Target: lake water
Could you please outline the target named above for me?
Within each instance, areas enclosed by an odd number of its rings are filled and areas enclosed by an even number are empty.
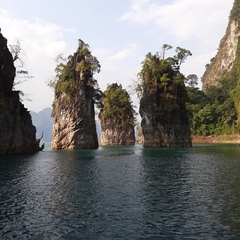
[[[96,150],[62,151],[52,151],[49,144],[44,151],[33,155],[9,156],[0,156],[0,239],[87,239],[149,239],[205,239],[240,239],[240,148],[236,145],[197,145],[189,149],[179,148],[145,149],[140,145],[124,147],[101,147]]]

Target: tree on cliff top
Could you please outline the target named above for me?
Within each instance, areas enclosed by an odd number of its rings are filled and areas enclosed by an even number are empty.
[[[177,106],[185,108],[185,102],[187,98],[186,90],[184,83],[185,77],[180,71],[181,64],[185,61],[187,57],[193,54],[188,50],[179,47],[175,48],[176,56],[165,58],[166,50],[173,48],[169,45],[166,44],[162,47],[163,53],[159,52],[153,54],[149,52],[142,63],[142,69],[138,76],[140,80],[138,88],[135,90],[142,89],[142,96],[151,96],[155,99],[152,103],[155,110],[156,116],[160,117],[167,113],[169,113],[177,107]]]
[[[16,71],[16,75],[13,84],[13,89],[16,89],[17,86],[22,83],[28,80],[33,78],[33,76],[29,75],[29,73],[28,71],[23,69],[25,64],[24,63],[24,56],[26,56],[25,52],[22,47],[21,40],[19,39],[14,39],[13,43],[11,44],[9,44],[9,49],[12,55],[14,64],[17,70]],[[26,96],[27,94],[20,90],[18,90],[20,96],[20,100],[27,100],[31,101],[30,99],[26,98]],[[16,62],[20,63],[21,64],[16,64]]]
[[[100,119],[109,121],[110,122],[117,128],[119,128],[130,125],[134,126],[135,118],[135,112],[131,101],[129,95],[125,89],[123,89],[121,84],[113,83],[115,84],[108,85],[107,89],[104,92],[103,102],[103,106],[100,111],[99,116]]]
[[[80,38],[78,48],[74,56],[69,55],[67,59],[62,56],[64,55],[59,54],[56,59],[57,65],[55,69],[56,74],[54,79],[50,80],[47,85],[55,89],[55,93],[60,92],[64,94],[69,97],[74,96],[77,90],[77,86],[80,80],[86,82],[87,89],[89,94],[91,91],[91,95],[97,106],[101,106],[102,93],[99,88],[97,81],[93,76],[95,73],[99,73],[101,67],[96,57],[92,55],[88,44],[84,43]]]

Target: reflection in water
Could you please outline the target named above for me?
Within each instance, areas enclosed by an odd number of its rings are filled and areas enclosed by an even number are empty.
[[[196,146],[190,149],[143,149],[140,145],[121,147],[102,147],[97,150],[65,151],[55,151],[47,150],[34,155],[9,156],[0,158],[0,239],[154,239],[238,239],[240,235],[239,223],[240,219],[240,191],[239,187],[240,157],[240,148],[230,145]]]

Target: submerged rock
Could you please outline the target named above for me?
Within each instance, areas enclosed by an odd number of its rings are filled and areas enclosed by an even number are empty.
[[[55,96],[53,106],[52,116],[54,117],[54,123],[52,135],[53,139],[52,144],[52,149],[94,149],[98,148],[98,141],[96,129],[94,105],[98,90],[96,89],[97,83],[93,77],[93,73],[100,70],[100,66],[96,58],[91,55],[88,45],[83,42],[84,41],[79,40],[79,47],[73,56],[69,56],[67,63],[63,63],[57,66],[61,68],[55,85]]]
[[[39,145],[39,141],[36,140],[36,129],[32,122],[31,115],[20,101],[19,98],[19,91],[12,91],[16,70],[13,63],[13,58],[7,46],[7,41],[0,32],[0,127],[0,154],[13,154],[28,153],[32,153],[36,152],[40,150]]]

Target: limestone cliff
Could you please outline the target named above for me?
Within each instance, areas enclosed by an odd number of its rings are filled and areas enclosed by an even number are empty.
[[[115,83],[108,86],[107,90],[104,93],[103,106],[99,114],[99,118],[101,125],[101,132],[100,145],[135,145],[134,116],[134,111],[128,93],[122,87],[122,86]]]
[[[36,139],[36,128],[33,126],[32,121],[30,114],[20,101],[18,92],[12,90],[16,70],[13,63],[13,59],[11,54],[7,46],[7,41],[0,32],[0,127],[0,154],[10,154],[31,153],[39,151],[39,145]]]
[[[57,66],[57,81],[55,85],[55,99],[54,99],[52,115],[54,118],[54,123],[52,135],[53,139],[52,144],[52,149],[93,149],[98,148],[98,141],[95,121],[94,100],[96,96],[96,81],[93,77],[93,73],[100,70],[100,66],[96,58],[92,56],[88,46],[83,41],[79,40],[79,46],[76,52],[71,56],[69,56],[67,63],[62,63]]]
[[[140,114],[142,118],[141,125],[142,131],[144,138],[144,147],[192,147],[190,130],[185,103],[186,94],[183,75],[179,71],[179,69],[182,59],[178,59],[179,55],[172,58],[164,59],[161,58],[158,53],[154,55],[148,53],[143,63],[142,71],[138,74],[142,81],[142,97],[140,101]],[[185,49],[178,48],[182,51],[180,52],[186,54]]]
[[[121,127],[116,127],[116,125],[110,121],[108,121],[104,119],[102,119],[101,122],[101,132],[100,145],[106,146],[115,145],[134,145],[135,143],[134,129],[132,125],[128,125]]]
[[[156,97],[150,94],[145,93],[143,97],[140,102],[140,114],[142,118],[141,126],[144,138],[144,147],[191,147],[191,139],[190,130],[188,122],[186,110],[183,106],[181,108],[179,102],[173,103],[169,103],[167,99],[161,99],[162,106],[159,107],[160,115],[156,112]]]
[[[240,13],[239,9],[240,5],[240,0],[235,0],[233,6],[229,19],[229,22],[227,27],[226,32],[220,43],[218,52],[215,57],[211,59],[211,63],[206,65],[206,70],[202,78],[202,90],[205,91],[212,85],[218,85],[219,81],[224,78],[228,77],[229,73],[232,71],[236,57],[237,50],[239,42],[240,32],[239,24],[240,22]]]

